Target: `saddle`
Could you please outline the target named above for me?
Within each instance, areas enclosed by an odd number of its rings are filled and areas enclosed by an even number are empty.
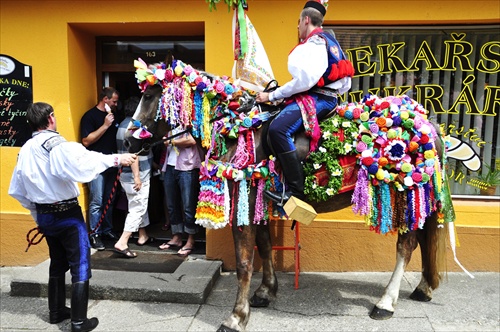
[[[331,171],[323,164],[318,170],[311,166],[314,163],[307,160],[308,156],[311,156],[309,149],[309,143],[310,139],[306,136],[303,129],[293,135],[293,139],[301,160],[304,166],[304,176],[306,181],[314,183],[318,190],[315,190],[315,195],[312,199],[315,201],[320,201],[324,199],[326,194],[320,194],[330,188],[329,184],[332,180]],[[335,193],[341,193],[353,190],[356,184],[357,174],[359,167],[356,162],[357,160],[355,154],[337,155],[336,158],[341,168],[342,177],[339,189],[335,189]],[[285,105],[282,103],[275,106],[266,104],[260,105],[263,112],[269,112],[270,116],[266,124],[261,127],[261,144],[264,150],[266,156],[276,155],[272,147],[272,143],[268,134],[269,125],[282,109]],[[323,127],[321,123],[328,122],[336,113],[337,106],[323,117],[318,119],[320,127]],[[337,134],[339,140],[344,141],[344,130],[341,128]],[[322,141],[320,138],[320,146]]]

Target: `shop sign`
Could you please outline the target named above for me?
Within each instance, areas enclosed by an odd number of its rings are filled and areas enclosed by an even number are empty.
[[[28,106],[33,102],[32,79],[32,67],[18,61],[14,58],[0,53],[0,147],[12,146],[21,146],[31,137],[31,130],[27,124],[26,117]]]

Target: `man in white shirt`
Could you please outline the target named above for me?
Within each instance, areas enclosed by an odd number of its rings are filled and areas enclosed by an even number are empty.
[[[48,291],[49,320],[53,325],[71,317],[72,331],[92,331],[98,324],[98,318],[87,319],[87,310],[89,290],[89,280],[91,276],[90,259],[90,245],[85,222],[78,202],[79,190],[77,182],[85,183],[90,181],[103,171],[111,167],[128,166],[135,162],[136,156],[128,153],[107,155],[86,149],[81,143],[67,142],[57,131],[56,120],[52,106],[45,103],[38,102],[31,105],[27,111],[27,121],[34,131],[31,139],[26,142],[20,150],[9,188],[9,194],[20,202],[31,214],[46,239],[49,249],[50,261]],[[65,273],[70,270],[72,277],[71,309],[65,306]]]
[[[351,88],[351,78],[354,74],[354,69],[351,62],[347,59],[334,36],[325,32],[321,29],[326,9],[322,1],[307,1],[300,15],[298,27],[300,43],[293,48],[288,57],[288,69],[292,77],[290,81],[270,93],[264,92],[259,93],[256,99],[258,103],[287,99],[287,105],[269,125],[269,136],[272,148],[280,163],[288,190],[283,194],[266,191],[265,196],[283,205],[292,195],[303,200],[304,180],[303,169],[293,141],[293,134],[305,126],[306,134],[311,138],[311,151],[316,148],[320,134],[318,120],[325,116],[336,107],[338,94],[343,94]]]

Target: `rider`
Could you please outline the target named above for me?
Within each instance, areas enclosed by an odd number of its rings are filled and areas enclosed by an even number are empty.
[[[354,74],[354,69],[351,62],[347,59],[335,37],[321,29],[326,10],[325,6],[319,1],[308,1],[301,12],[298,25],[300,43],[293,48],[288,57],[288,69],[293,78],[284,85],[269,93],[263,92],[258,93],[256,101],[260,103],[286,98],[287,105],[269,125],[269,137],[273,150],[281,165],[287,186],[287,191],[282,194],[266,191],[265,195],[276,202],[284,204],[292,196],[304,200],[304,178],[303,169],[292,137],[303,125],[306,129],[306,134],[311,137],[311,150],[316,148],[320,133],[317,118],[321,119],[337,106],[337,94],[343,94],[351,88],[351,78]]]

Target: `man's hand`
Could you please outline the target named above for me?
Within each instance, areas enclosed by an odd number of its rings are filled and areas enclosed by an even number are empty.
[[[112,113],[108,113],[105,118],[104,123],[105,127],[108,128],[113,124],[114,120],[114,114]]]
[[[142,187],[142,182],[139,176],[135,177],[134,178],[134,184],[133,188],[135,191],[139,191]]]
[[[126,153],[120,155],[120,162],[121,166],[130,166],[137,158],[138,157],[134,154]]]
[[[269,100],[269,93],[265,92],[259,92],[257,95],[256,99],[257,103],[261,103],[268,102]]]

